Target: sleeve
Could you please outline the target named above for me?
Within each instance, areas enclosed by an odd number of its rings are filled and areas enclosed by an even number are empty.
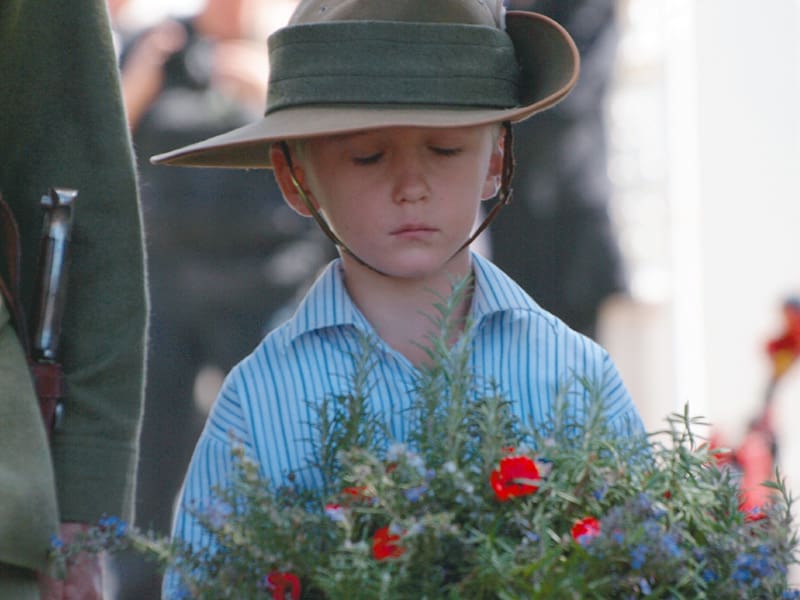
[[[0,188],[18,218],[23,239],[22,301],[30,306],[41,222],[38,200],[51,186],[77,189],[70,269],[61,346],[68,389],[63,427],[52,436],[51,446],[61,521],[93,522],[104,513],[132,519],[139,428],[142,408],[147,303],[144,278],[144,256],[140,212],[131,144],[125,120],[108,16],[104,0],[7,0],[0,3],[0,72],[6,85],[0,85]]]
[[[229,484],[234,465],[233,448],[237,444],[243,447],[246,456],[252,457],[254,453],[251,437],[245,423],[244,413],[237,390],[236,377],[238,369],[234,369],[227,379],[220,392],[196,446],[176,506],[171,538],[188,543],[193,549],[214,552],[213,538],[201,525],[195,515],[199,513],[214,514],[224,518],[224,507],[220,507],[214,490],[225,488]],[[168,571],[164,579],[162,594],[163,599],[184,597],[179,576],[173,571]]]
[[[586,402],[598,400],[602,403],[600,408],[613,433],[623,439],[628,439],[636,445],[646,433],[641,417],[626,387],[618,370],[608,352],[600,345],[586,336],[570,330],[563,326],[556,345],[556,362],[567,366],[559,375],[561,379],[559,394],[582,400],[571,404],[577,418],[585,418]]]
[[[602,360],[601,395],[606,400],[607,414],[613,430],[620,434],[630,437],[645,435],[645,429],[640,415],[613,361],[606,351],[602,350]]]

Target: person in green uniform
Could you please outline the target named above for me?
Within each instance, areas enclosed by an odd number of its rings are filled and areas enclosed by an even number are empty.
[[[0,302],[0,598],[61,600],[102,598],[102,570],[98,557],[86,557],[61,580],[48,578],[48,552],[53,535],[68,538],[107,514],[131,520],[142,406],[147,305],[140,208],[131,145],[126,126],[106,6],[104,0],[6,0],[0,3],[0,191],[19,225],[21,245],[21,305],[30,311],[42,221],[39,199],[52,187],[77,189],[66,304],[60,345],[67,388],[62,422],[47,440],[22,348],[5,303]]]

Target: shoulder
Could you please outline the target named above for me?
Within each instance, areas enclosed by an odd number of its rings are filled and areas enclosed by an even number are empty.
[[[357,336],[342,335],[342,331],[361,327],[362,318],[354,308],[346,292],[339,268],[339,260],[333,260],[306,293],[292,316],[265,336],[252,352],[235,366],[225,383],[242,398],[255,397],[265,398],[299,394],[312,383],[316,381],[316,372],[329,370],[343,355],[347,356],[356,349]]]
[[[507,323],[512,322],[534,324],[537,330],[548,336],[569,337],[577,332],[572,331],[565,323],[543,308],[517,283],[499,267],[486,258],[473,254],[473,271],[475,279],[475,293],[473,303],[473,320],[477,323],[486,322],[491,323],[502,322]]]
[[[525,365],[535,365],[537,377],[549,380],[566,378],[572,375],[580,377],[587,376],[599,380],[617,372],[606,350],[596,342],[571,328],[560,319],[543,308],[516,283],[498,267],[485,258],[479,257],[474,261],[476,285],[473,318],[477,342],[482,351],[503,355],[505,365],[512,363],[519,369],[526,370],[531,367]]]
[[[473,307],[474,365],[482,380],[496,385],[512,399],[520,416],[540,422],[548,416],[558,398],[568,398],[574,409],[579,411],[584,400],[595,396],[602,399],[605,414],[614,429],[624,433],[642,433],[643,427],[638,412],[610,355],[600,344],[571,328],[561,320],[541,307],[499,268],[484,258],[475,261],[476,303]]]
[[[287,359],[287,346],[281,342],[285,339],[285,325],[269,333],[254,350],[233,367],[226,377],[214,403],[206,425],[205,434],[208,438],[226,444],[232,437],[249,444],[252,440],[254,431],[261,429],[254,421],[257,416],[254,411],[262,410],[259,406],[269,404],[274,400],[286,396],[277,389],[293,367],[292,361]]]
[[[226,384],[238,393],[244,393],[256,383],[274,378],[278,372],[285,370],[290,363],[288,356],[292,348],[291,323],[287,322],[268,333],[251,353],[245,357],[232,369],[227,378]]]

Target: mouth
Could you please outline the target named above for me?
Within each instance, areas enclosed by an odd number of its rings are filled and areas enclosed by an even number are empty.
[[[405,224],[391,231],[391,235],[398,236],[405,236],[424,235],[434,233],[438,230],[437,229],[428,225],[413,223]]]

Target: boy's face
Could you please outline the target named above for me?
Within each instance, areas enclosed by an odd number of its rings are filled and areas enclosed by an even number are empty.
[[[359,133],[306,140],[295,158],[295,175],[315,206],[319,208],[331,227],[351,251],[372,266],[389,275],[402,278],[422,278],[438,274],[468,238],[474,226],[480,201],[493,197],[499,184],[502,162],[497,125],[464,128],[433,128],[411,127],[382,128]],[[278,180],[289,203],[301,214],[310,214],[291,184],[287,185],[286,162],[273,151],[273,162]],[[450,266],[462,271],[468,260],[465,251]]]

